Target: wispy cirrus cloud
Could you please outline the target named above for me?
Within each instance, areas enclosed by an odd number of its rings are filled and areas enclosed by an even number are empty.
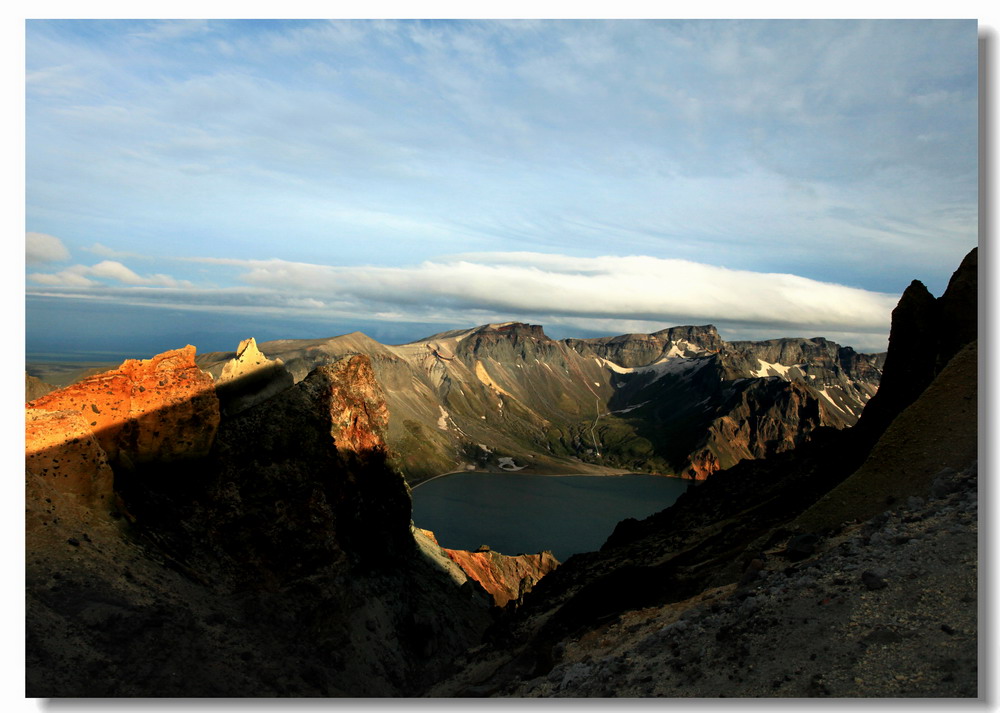
[[[60,295],[202,309],[350,317],[457,325],[515,317],[582,330],[647,331],[679,322],[714,322],[736,335],[843,334],[870,349],[884,339],[892,297],[916,277],[938,292],[977,236],[977,49],[975,21],[895,21],[29,21],[27,27],[27,220],[33,231],[59,236],[68,253],[37,252],[52,268],[31,267],[28,288]],[[69,265],[84,249],[106,263]],[[193,263],[182,256],[235,258]]]
[[[508,250],[535,244],[557,251],[639,253],[756,270],[790,271],[824,281],[861,282],[873,289],[894,289],[960,259],[976,237],[976,59],[975,22],[672,22],[668,21],[454,22],[142,22],[29,22],[29,144],[52,149],[29,153],[29,214],[55,204],[66,225],[85,226],[109,215],[138,232],[190,246],[219,234],[259,258],[283,225],[299,238],[285,243],[284,259],[316,259],[320,242],[369,262],[395,242],[400,265],[468,245]],[[424,254],[394,227],[354,219],[359,211],[451,229]],[[75,66],[88,83],[74,90],[66,75]],[[915,226],[897,241],[896,226],[910,221]],[[612,237],[599,229],[608,223],[622,226]],[[594,228],[575,232],[573,221]]]

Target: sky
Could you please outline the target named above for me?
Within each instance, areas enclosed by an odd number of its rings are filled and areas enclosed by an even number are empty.
[[[675,325],[715,323],[726,340],[824,336],[862,351],[884,351],[892,308],[911,279],[921,279],[936,296],[977,238],[977,27],[975,21],[628,21],[278,21],[28,20],[25,43],[25,334],[28,353],[105,351],[135,357],[193,342],[200,350],[233,349],[241,338],[323,338],[359,330],[387,343],[402,343],[448,329],[512,320],[542,324],[553,337],[649,332]]]

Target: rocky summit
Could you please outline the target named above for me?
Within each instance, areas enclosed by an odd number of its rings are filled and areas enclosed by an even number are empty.
[[[820,338],[725,343],[710,325],[590,340],[552,340],[537,326],[511,322],[443,332],[407,345],[384,346],[358,333],[326,340],[243,341],[236,352],[196,356],[194,346],[135,361],[39,396],[26,404],[26,692],[28,697],[769,696],[977,697],[978,424],[976,255],[973,250],[939,299],[914,282],[895,310],[887,355],[863,355]],[[500,471],[609,473],[628,468],[686,477],[693,483],[670,507],[642,520],[624,519],[600,549],[558,562],[548,553],[446,550],[411,522],[410,485],[433,474],[468,467]]]

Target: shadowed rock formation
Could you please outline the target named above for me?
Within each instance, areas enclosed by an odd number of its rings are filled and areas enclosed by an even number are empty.
[[[47,398],[47,410],[29,410],[29,468],[26,491],[26,672],[28,697],[185,696],[386,696],[412,694],[443,674],[456,655],[475,642],[490,619],[488,598],[466,576],[417,548],[410,530],[410,502],[403,478],[385,465],[384,431],[389,414],[367,357],[357,356],[318,368],[298,385],[216,423],[201,418],[204,431],[195,437],[191,417],[216,397],[209,376],[191,367],[194,350],[181,350],[117,369]],[[79,414],[115,414],[95,432]],[[103,459],[105,447],[116,448],[117,459]],[[53,476],[66,467],[69,477]]]
[[[25,416],[25,466],[28,477],[49,481],[49,487],[92,506],[111,506],[114,494],[114,475],[106,456],[84,416],[74,410],[49,411],[42,409],[27,409]]]

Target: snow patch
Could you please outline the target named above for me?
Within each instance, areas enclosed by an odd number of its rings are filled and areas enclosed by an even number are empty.
[[[671,347],[665,355],[666,358],[677,357],[684,357],[684,350],[680,349],[677,342],[672,342]]]
[[[626,413],[632,411],[650,403],[648,400],[639,404],[634,405],[621,409],[614,411],[609,412],[615,414]]]
[[[653,374],[655,381],[667,375],[677,375],[693,371],[707,364],[707,359],[676,357],[665,357],[652,364],[640,367],[623,367],[609,360],[599,358],[597,362],[619,374]]]
[[[826,388],[817,391],[831,403],[834,407],[844,413],[844,408],[843,408],[835,402],[827,392]]]
[[[440,410],[441,414],[437,422],[437,426],[439,429],[447,431],[448,429],[447,421],[450,417],[449,413],[443,408],[445,407],[439,405]]]
[[[761,359],[757,359],[761,369],[755,371],[751,371],[751,374],[756,377],[761,378],[773,375],[777,375],[789,381],[788,372],[791,367],[778,363],[769,363]],[[773,374],[768,372],[775,372]]]

